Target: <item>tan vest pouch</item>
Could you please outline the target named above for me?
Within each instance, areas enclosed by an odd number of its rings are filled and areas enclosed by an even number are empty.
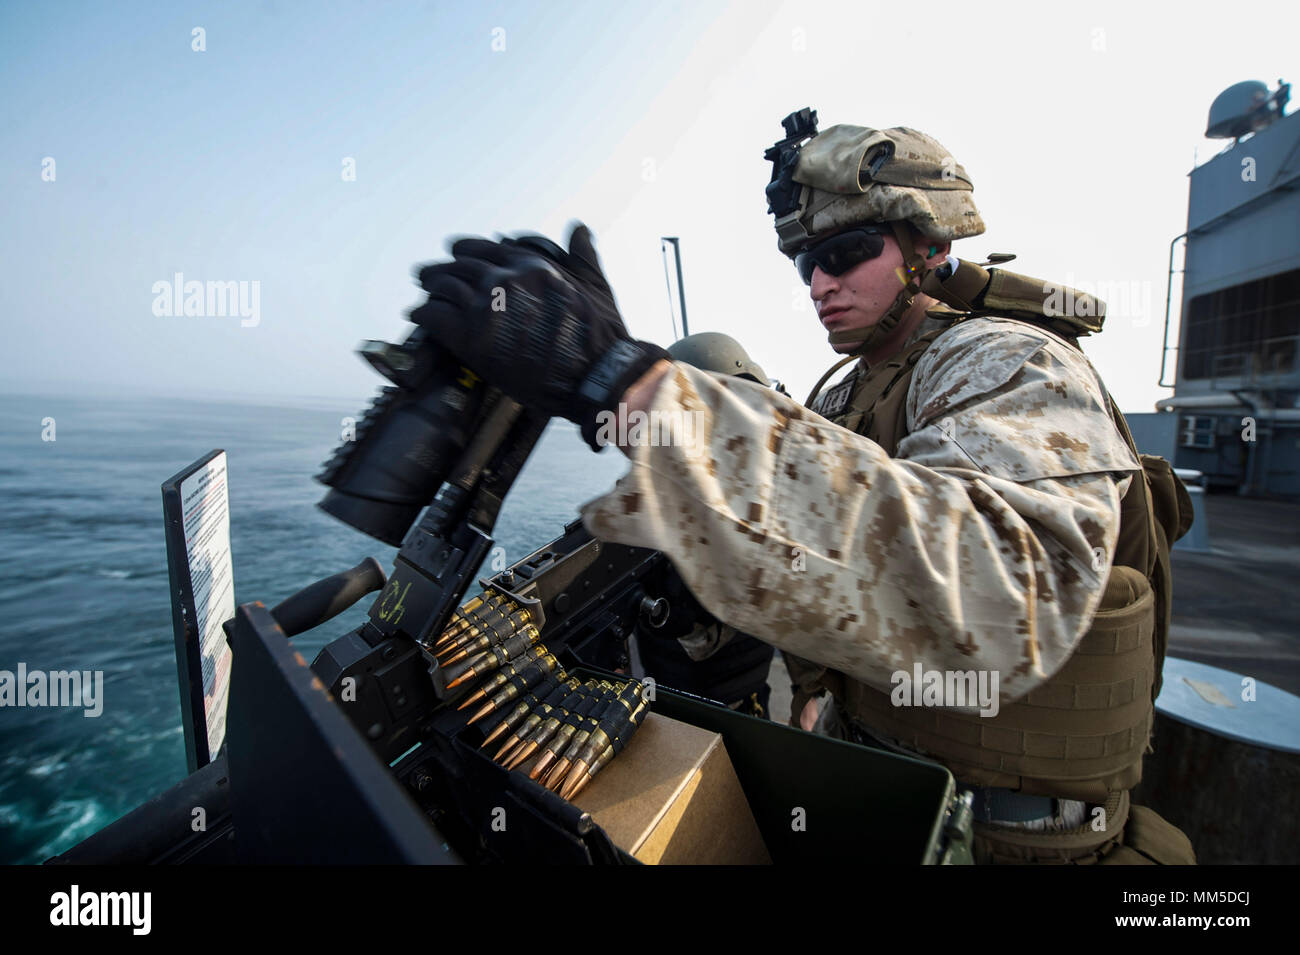
[[[1147,745],[1151,722],[1150,695],[1155,663],[1152,652],[1154,595],[1146,579],[1132,568],[1116,567],[1111,574],[1100,609],[1077,649],[1059,672],[1019,701],[1003,704],[995,717],[961,714],[938,708],[895,708],[888,694],[852,680],[844,680],[844,712],[865,726],[908,747],[941,759],[960,782],[1101,803],[1115,790],[1132,788],[1141,779],[1141,759]]]

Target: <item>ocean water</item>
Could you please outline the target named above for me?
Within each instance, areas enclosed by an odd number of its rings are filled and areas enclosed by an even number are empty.
[[[160,488],[162,482],[214,447],[227,450],[236,603],[260,600],[271,606],[309,583],[374,556],[388,569],[396,551],[342,524],[315,508],[325,489],[311,478],[338,443],[342,418],[364,410],[343,400],[275,407],[241,403],[114,397],[76,398],[0,394],[0,669],[103,671],[103,712],[90,719],[78,708],[0,706],[0,863],[36,863],[65,850],[184,777],[186,770],[168,589]],[[558,535],[582,502],[606,491],[627,467],[617,451],[593,454],[567,422],[552,422],[503,507],[494,537],[512,563]],[[327,642],[361,623],[370,598],[294,642],[309,660]],[[47,417],[54,419],[54,441],[41,440]]]

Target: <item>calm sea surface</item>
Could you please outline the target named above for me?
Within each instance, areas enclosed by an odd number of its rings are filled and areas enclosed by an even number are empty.
[[[344,402],[287,407],[175,400],[0,395],[0,670],[101,670],[104,681],[102,715],[87,719],[80,708],[0,707],[0,863],[36,863],[65,850],[186,775],[162,525],[160,484],[214,447],[228,451],[236,603],[261,600],[270,606],[309,583],[354,565],[369,554],[389,568],[396,551],[336,521],[314,507],[326,489],[311,479],[339,441],[340,420],[364,410]],[[566,422],[555,422],[544,436],[506,502],[495,535],[511,563],[558,535],[582,502],[607,490],[627,467],[614,450],[595,456]],[[370,600],[293,641],[310,660],[325,643],[361,623]],[[42,441],[45,418],[54,418],[54,441]]]

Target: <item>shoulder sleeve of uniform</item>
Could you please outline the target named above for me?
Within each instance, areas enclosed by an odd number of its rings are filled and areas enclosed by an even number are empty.
[[[988,475],[1019,482],[1086,474],[1135,471],[1141,466],[1110,418],[1104,391],[1095,370],[1081,352],[1047,332],[1014,320],[981,318],[964,321],[939,337],[918,362],[907,401],[909,435],[899,445],[897,456],[930,466],[972,467]]]

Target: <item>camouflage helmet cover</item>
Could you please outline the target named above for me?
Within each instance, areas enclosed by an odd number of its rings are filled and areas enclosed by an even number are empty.
[[[839,124],[814,135],[801,149],[792,180],[804,186],[797,210],[776,219],[780,251],[793,258],[815,239],[862,223],[907,221],[924,237],[945,242],[984,233],[985,227],[972,198],[973,187],[968,174],[935,139],[905,126],[882,130]]]

